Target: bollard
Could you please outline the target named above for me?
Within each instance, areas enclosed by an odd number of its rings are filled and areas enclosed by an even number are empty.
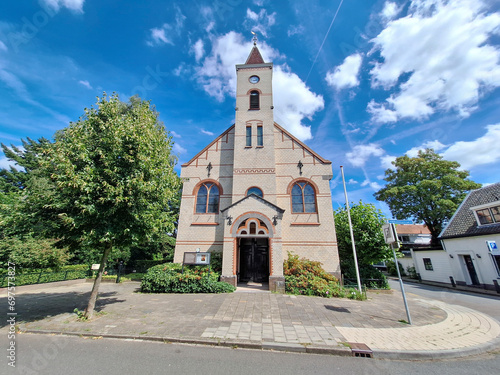
[[[451,283],[454,288],[456,287],[456,284],[453,277],[452,276],[448,277],[450,278]]]
[[[500,293],[500,287],[497,280],[493,280],[493,283],[495,287],[497,293]]]
[[[118,267],[116,283],[119,283],[120,281],[121,274],[123,271],[124,266],[123,261],[120,261]]]

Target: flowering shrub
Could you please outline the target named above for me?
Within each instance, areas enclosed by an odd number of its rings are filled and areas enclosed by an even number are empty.
[[[321,263],[316,261],[311,261],[305,258],[299,259],[298,255],[288,253],[288,259],[284,262],[285,290],[289,294],[327,297],[338,297],[342,298],[346,297],[352,299],[364,299],[364,295],[355,289],[343,288],[339,285],[338,280],[332,275],[328,273],[321,267]]]
[[[209,268],[205,266],[184,266],[184,273],[181,273],[182,265],[174,263],[165,263],[167,264],[158,265],[150,268],[142,280],[141,287],[141,291],[147,293],[221,293],[232,292],[236,289],[231,285],[227,283],[218,281],[220,275],[215,272],[209,272]]]

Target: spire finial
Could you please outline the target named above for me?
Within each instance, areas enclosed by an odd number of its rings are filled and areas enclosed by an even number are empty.
[[[253,43],[255,47],[258,39],[257,38],[257,34],[255,32],[251,31],[251,32],[253,35]]]

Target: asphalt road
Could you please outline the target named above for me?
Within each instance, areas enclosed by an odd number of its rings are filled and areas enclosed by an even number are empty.
[[[5,356],[0,365],[0,374],[58,374],[73,375],[106,373],[110,375],[139,374],[232,374],[274,374],[332,374],[337,373],[363,375],[438,374],[442,375],[497,374],[500,367],[500,353],[484,355],[472,358],[441,361],[393,361],[361,358],[303,354],[237,349],[182,345],[108,339],[88,339],[73,337],[24,334],[17,336],[16,349],[16,368],[9,367]]]
[[[405,292],[426,298],[438,300],[451,304],[459,305],[479,311],[495,319],[500,323],[500,297],[459,291],[451,289],[432,286],[416,283],[406,282],[404,285]],[[395,280],[390,280],[389,283],[392,289],[400,291],[399,281]],[[405,314],[403,299],[401,303],[403,314]],[[411,315],[411,305],[409,305],[410,313]]]

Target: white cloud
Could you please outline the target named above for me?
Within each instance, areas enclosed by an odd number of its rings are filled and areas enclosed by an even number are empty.
[[[202,40],[200,39],[198,39],[196,43],[192,46],[192,50],[195,56],[196,62],[200,62],[198,61],[203,57],[205,52],[204,49],[204,44]]]
[[[300,25],[296,26],[290,26],[287,32],[288,37],[299,34],[303,34],[305,31],[305,30],[304,26]]]
[[[355,87],[359,85],[358,76],[362,61],[362,56],[359,54],[355,54],[345,58],[344,62],[333,70],[329,71],[326,76],[326,80],[329,86],[333,87],[339,90],[341,89]]]
[[[166,44],[174,45],[174,42],[172,40],[173,36],[170,31],[171,31],[172,27],[168,24],[164,24],[161,28],[154,28],[150,30],[151,32],[151,40],[147,41],[148,46],[154,46]]]
[[[171,135],[175,138],[181,138],[181,134],[180,136],[177,132],[173,131],[169,131]]]
[[[397,121],[398,117],[396,112],[387,108],[381,104],[377,103],[372,99],[368,104],[367,109],[368,113],[372,115],[373,120],[378,123],[392,123]]]
[[[87,80],[80,80],[78,83],[89,89],[93,89],[93,88]]]
[[[73,11],[83,13],[83,5],[85,1],[86,0],[40,0],[42,6],[47,6],[55,10],[55,11],[59,11],[61,7],[62,8],[66,8]]]
[[[392,164],[392,162],[396,160],[396,156],[386,155],[385,155],[380,158],[381,162],[381,167],[386,170],[387,169],[393,169],[394,167]]]
[[[0,40],[0,50],[2,50],[7,51],[8,49],[6,45]]]
[[[461,0],[448,1],[436,0],[412,0],[407,17],[391,21],[381,33],[371,41],[374,45],[372,52],[379,51],[382,61],[377,63],[371,71],[372,77],[372,86],[396,90],[382,103],[369,102],[368,111],[376,122],[393,122],[404,118],[421,120],[438,111],[456,111],[461,117],[466,117],[475,109],[480,97],[493,88],[500,86],[500,49],[488,44],[490,37],[500,32],[500,13],[487,14],[486,7],[482,1]]]
[[[200,129],[201,133],[211,136],[214,136],[215,134],[213,132],[205,130],[206,129]]]
[[[259,13],[254,12],[248,8],[247,9],[246,18],[244,24],[246,26],[252,30],[261,34],[265,37],[267,37],[267,33],[270,28],[275,24],[276,20],[276,11],[271,14],[267,14],[267,9],[261,9]]]
[[[176,76],[180,77],[181,76],[188,76],[190,71],[190,70],[183,61],[179,66],[172,71],[172,73]]]
[[[245,62],[253,46],[251,41],[245,41],[242,35],[233,31],[216,38],[212,38],[212,51],[200,61],[201,65],[196,68],[196,80],[208,94],[221,102],[228,96],[235,97],[236,83],[235,65]],[[273,78],[273,96],[276,120],[284,127],[300,139],[305,140],[312,138],[310,127],[303,125],[302,121],[306,118],[311,119],[315,112],[323,109],[324,105],[323,97],[312,92],[298,76],[291,71],[287,65],[274,65]],[[265,61],[270,61],[274,58],[279,56],[278,52],[263,42],[258,47]]]
[[[347,152],[346,156],[349,162],[355,167],[363,167],[365,164],[372,156],[379,157],[385,154],[385,151],[381,147],[376,144],[371,143],[364,145],[358,145],[354,146],[352,152]]]
[[[166,44],[175,45],[173,40],[175,36],[180,36],[184,26],[184,22],[186,18],[182,13],[180,9],[176,5],[175,9],[176,13],[174,22],[170,24],[166,23],[158,28],[154,28],[150,29],[150,39],[146,41],[146,44],[150,46],[158,46]]]
[[[174,143],[173,148],[174,153],[179,154],[183,154],[187,152],[188,151],[177,143]]]
[[[436,152],[438,152],[443,149],[447,147],[439,141],[437,140],[433,141],[430,141],[426,142],[419,146],[411,148],[411,149],[406,152],[406,155],[410,157],[417,157],[419,151],[425,151],[425,149],[432,149]]]
[[[324,102],[323,97],[312,92],[300,78],[296,74],[291,72],[288,66],[284,65],[280,66],[275,66],[273,77],[273,95],[275,118],[278,123],[286,128],[297,137],[302,140],[307,140],[312,138],[310,127],[302,124],[304,118],[311,120],[314,114],[324,108]]]
[[[367,179],[361,183],[361,187],[363,187],[368,186],[374,190],[379,190],[383,187],[378,183],[376,182],[372,182],[368,179]]]
[[[384,5],[384,7],[381,13],[382,18],[387,21],[393,19],[400,13],[402,9],[401,8],[403,7],[398,7],[396,3],[389,1],[387,1]]]
[[[500,124],[486,126],[487,131],[486,134],[472,141],[458,141],[441,154],[446,160],[458,161],[463,169],[470,169],[476,166],[498,162],[500,161],[500,149],[498,146],[500,143]],[[497,172],[491,171],[498,176],[498,165],[495,167]]]
[[[351,178],[347,183],[348,184],[358,184],[358,181],[355,180]]]

